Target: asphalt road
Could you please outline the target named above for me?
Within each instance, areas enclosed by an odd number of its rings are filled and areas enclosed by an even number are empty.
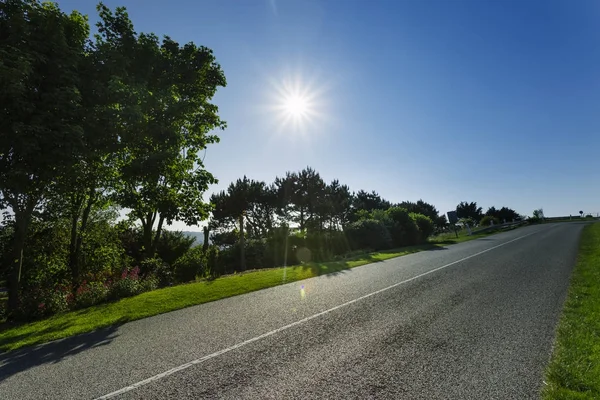
[[[377,398],[414,399],[536,399],[543,383],[543,370],[549,358],[556,324],[566,293],[583,223],[562,223],[526,227],[485,238],[356,268],[339,274],[310,279],[194,307],[44,345],[0,355],[0,399],[93,399],[98,398],[147,399],[184,398],[188,399]]]

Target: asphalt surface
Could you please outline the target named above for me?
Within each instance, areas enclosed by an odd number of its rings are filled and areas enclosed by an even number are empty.
[[[537,398],[543,383],[543,370],[550,356],[556,323],[565,297],[583,223],[560,223],[526,227],[476,240],[360,267],[341,273],[310,279],[198,306],[43,345],[0,355],[0,399],[93,399],[112,394],[118,399],[245,399],[280,398],[520,399]]]

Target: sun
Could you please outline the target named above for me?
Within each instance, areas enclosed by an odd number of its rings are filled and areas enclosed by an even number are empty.
[[[329,104],[326,93],[329,89],[328,85],[316,78],[307,77],[300,73],[291,73],[267,78],[270,88],[267,94],[268,98],[262,108],[276,134],[301,134],[305,136],[322,131],[328,119]]]
[[[306,97],[296,94],[292,94],[283,99],[283,109],[290,117],[295,118],[301,118],[305,116],[309,113],[310,107],[309,101]]]

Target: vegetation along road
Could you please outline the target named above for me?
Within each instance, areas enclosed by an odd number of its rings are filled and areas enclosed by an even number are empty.
[[[555,331],[576,257],[579,237],[585,223],[534,225],[467,242],[413,254],[357,268],[208,303],[39,346],[6,353],[0,358],[0,399],[50,398],[73,399],[91,398],[159,399],[168,398],[355,398],[360,399],[376,397],[426,399],[539,398],[544,379],[544,369],[549,360]]]

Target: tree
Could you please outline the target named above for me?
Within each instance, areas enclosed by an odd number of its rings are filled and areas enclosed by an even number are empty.
[[[477,206],[477,202],[466,203],[468,202],[460,202],[456,208],[457,216],[459,219],[463,218],[467,218],[477,222],[481,220],[483,216],[482,208]]]
[[[496,222],[500,222],[501,223],[505,221],[507,222],[521,219],[521,216],[514,210],[507,207],[503,207],[499,210],[492,206],[487,211],[484,215],[495,218]]]
[[[83,131],[82,140],[76,162],[58,181],[57,190],[53,200],[55,208],[62,208],[66,217],[70,219],[69,265],[73,282],[78,283],[80,276],[81,251],[88,224],[90,214],[94,208],[101,208],[109,204],[107,195],[113,191],[116,169],[116,163],[120,148],[120,138],[123,126],[135,107],[125,89],[127,78],[133,71],[129,71],[128,55],[135,49],[135,34],[125,8],[116,8],[114,15],[104,4],[99,4],[97,8],[100,16],[94,42],[88,41],[84,55],[79,66],[79,90],[81,94],[80,120]]]
[[[306,231],[308,224],[313,229],[321,229],[321,222],[319,216],[320,209],[322,210],[325,193],[326,185],[318,173],[313,168],[308,167],[297,173],[292,173],[288,172],[284,178],[276,178],[275,185],[277,192],[279,211],[280,216],[286,221],[297,223],[301,231]]]
[[[9,206],[14,214],[14,238],[12,250],[9,285],[9,310],[14,311],[18,305],[21,269],[25,240],[34,210],[42,205],[54,188],[58,177],[62,176],[76,161],[75,156],[78,152],[82,142],[82,130],[78,114],[81,104],[78,69],[84,54],[84,44],[89,32],[87,21],[82,15],[76,12],[66,15],[53,3],[40,3],[34,0],[7,0],[0,3],[0,100],[1,107],[0,128],[0,202],[2,207]]]
[[[533,217],[537,219],[543,219],[544,217],[544,213],[542,208],[541,208],[533,211]]]
[[[218,142],[218,136],[208,133],[217,128],[224,129],[226,124],[218,117],[218,107],[209,102],[216,92],[217,88],[226,85],[225,77],[211,50],[191,43],[181,46],[167,36],[160,42],[154,34],[140,34],[130,58],[134,75],[127,84],[139,108],[139,118],[129,122],[121,137],[122,147],[119,163],[118,185],[114,198],[122,206],[131,210],[130,216],[141,221],[145,252],[149,258],[154,254],[164,223],[170,224],[177,219],[193,226],[209,216],[210,207],[201,199],[209,184],[218,182],[204,167],[199,153],[209,144]]]
[[[228,189],[212,195],[210,201],[213,206],[213,213],[210,225],[214,229],[221,233],[228,231],[238,223],[240,248],[240,267],[245,271],[245,227],[249,227],[252,236],[266,235],[272,222],[269,212],[265,212],[274,202],[272,189],[267,187],[264,182],[250,180],[246,176],[229,185]]]
[[[408,201],[401,202],[398,206],[405,209],[411,213],[421,214],[430,218],[431,220],[437,228],[441,228],[448,224],[447,223],[445,215],[440,216],[439,212],[435,206],[420,199],[416,203]]]
[[[380,196],[377,192],[373,191],[369,193],[363,190],[361,190],[355,194],[352,204],[352,215],[351,219],[355,221],[359,219],[359,215],[361,211],[370,212],[374,210],[385,210],[391,207],[391,203]]]
[[[580,217],[583,217],[583,211],[579,211],[580,215]]]

